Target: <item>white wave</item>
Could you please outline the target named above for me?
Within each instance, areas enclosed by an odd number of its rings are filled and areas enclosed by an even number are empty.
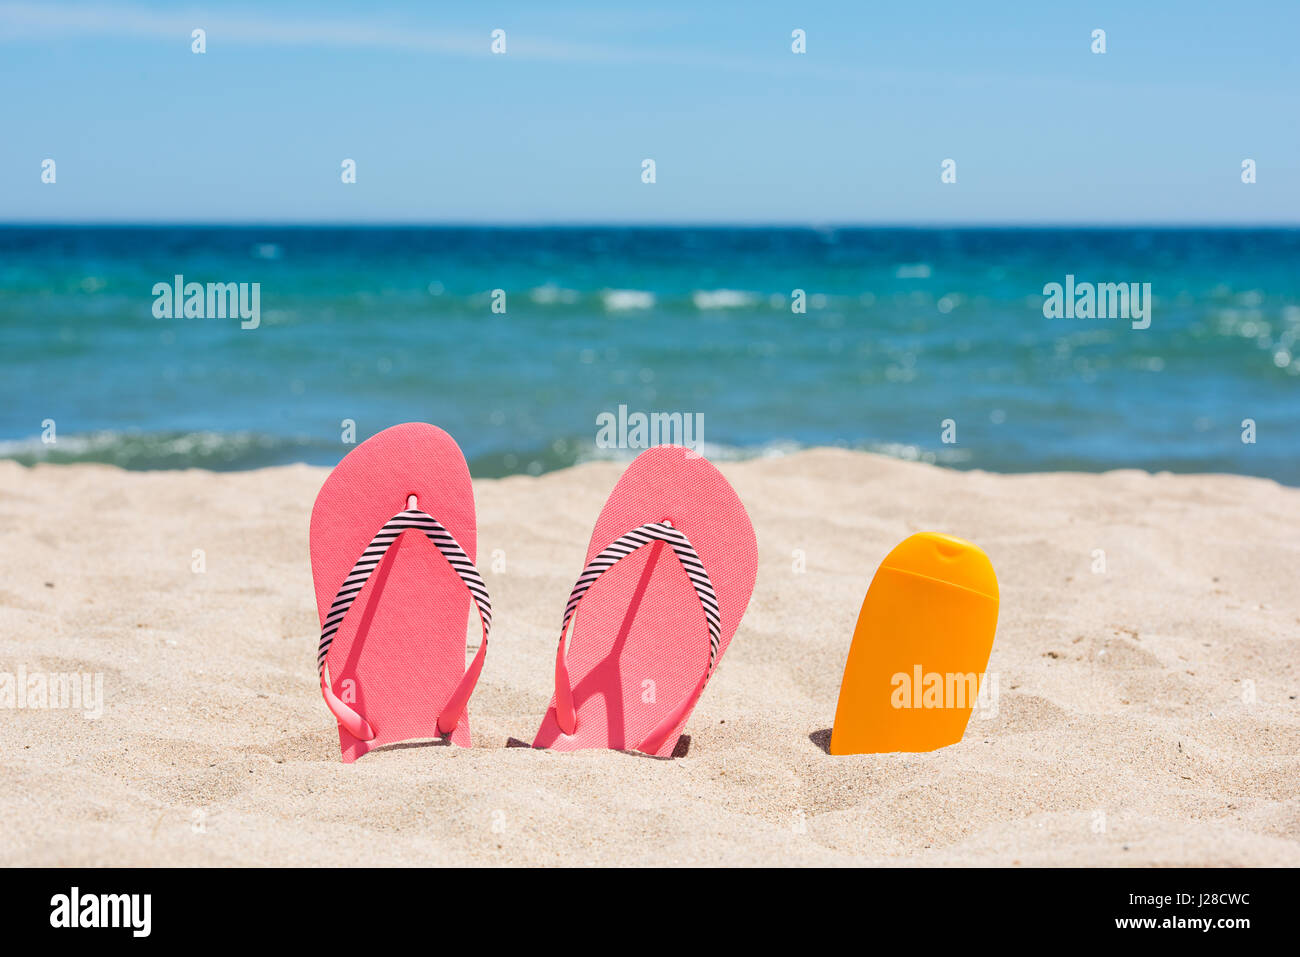
[[[759,301],[757,294],[739,290],[727,289],[716,290],[697,290],[693,292],[692,299],[696,308],[702,310],[710,310],[745,307]]]
[[[655,297],[652,292],[641,290],[619,289],[607,289],[602,292],[602,300],[607,311],[620,311],[652,308],[655,303]]]
[[[561,287],[557,285],[548,283],[530,290],[530,297],[533,302],[545,305],[550,305],[559,303],[568,304],[576,302],[580,295],[578,291]]]
[[[309,444],[300,439],[280,438],[269,435],[244,431],[222,433],[210,431],[153,433],[140,431],[103,430],[76,434],[57,434],[55,441],[46,443],[40,435],[0,441],[0,459],[13,459],[25,464],[87,462],[107,463],[129,468],[181,468],[223,464],[268,454],[287,448],[304,448]]]
[[[693,450],[711,461],[741,461],[758,458],[775,458],[801,451],[805,446],[789,440],[776,440],[754,446],[736,446],[704,441]],[[635,459],[644,449],[637,448],[633,449],[604,448],[593,445],[586,445],[579,448],[575,464],[597,461],[607,461],[626,462]]]
[[[861,450],[875,453],[898,459],[942,465],[957,465],[969,461],[972,457],[970,450],[950,448],[931,450],[915,445],[895,442],[871,442],[858,447]]]
[[[958,467],[971,461],[972,455],[969,450],[949,448],[933,450],[910,444],[893,442],[861,442],[845,444],[808,444],[786,439],[778,439],[751,446],[736,446],[705,441],[693,450],[713,462],[727,462],[779,458],[813,448],[840,448],[877,454],[900,460],[950,467]],[[575,464],[597,461],[629,462],[641,453],[642,449],[609,449],[588,445],[579,448]]]
[[[932,271],[932,267],[926,263],[910,263],[908,264],[902,264],[896,267],[895,274],[896,278],[901,279],[923,279],[930,278]]]

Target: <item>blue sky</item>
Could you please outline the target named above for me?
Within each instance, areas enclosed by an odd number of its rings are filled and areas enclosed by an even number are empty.
[[[969,3],[580,3],[52,3],[0,1],[0,221],[647,223],[1300,223],[1300,67],[1294,51],[1300,4],[1146,3]],[[339,182],[344,158],[358,162],[357,184]],[[207,30],[207,53],[191,53],[190,31]],[[57,184],[40,183],[41,161],[57,161]],[[1258,183],[1239,181],[1244,158],[1258,162]],[[491,55],[490,33],[506,30],[507,54]],[[957,161],[957,184],[940,183],[940,163]],[[1107,54],[1089,51],[1094,28],[1106,30]],[[790,52],[794,28],[806,30],[807,54]],[[640,182],[644,157],[658,164],[655,185]]]

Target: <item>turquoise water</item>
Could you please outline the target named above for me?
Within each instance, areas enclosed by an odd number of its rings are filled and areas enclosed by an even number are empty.
[[[398,421],[438,423],[457,437],[477,476],[544,471],[595,457],[631,454],[597,447],[597,416],[618,410],[699,414],[706,454],[725,459],[820,445],[867,449],[959,467],[1006,471],[1131,468],[1248,473],[1300,485],[1300,230],[1014,229],[230,228],[0,227],[0,456],[23,461],[101,461],[133,468],[243,469],[295,461],[334,464],[346,451],[343,420],[355,421],[357,441]],[[1045,319],[1043,287],[1071,274],[1079,281],[1151,283],[1151,328],[1136,331],[1125,319]],[[250,330],[231,318],[156,318],[153,286],[178,274],[187,281],[260,283],[260,325]],[[806,291],[806,314],[790,311],[795,288]],[[1241,442],[1243,419],[1254,419],[1257,442]],[[941,442],[942,422],[956,424],[956,443]],[[496,288],[505,292],[505,314],[491,311]]]

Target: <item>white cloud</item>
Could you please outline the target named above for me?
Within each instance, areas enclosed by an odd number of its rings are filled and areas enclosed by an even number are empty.
[[[462,56],[489,55],[490,29],[479,34],[465,31],[424,29],[394,22],[332,20],[321,17],[285,19],[195,11],[159,10],[131,6],[98,4],[51,4],[0,2],[0,23],[6,39],[27,36],[47,37],[81,35],[175,39],[187,43],[191,30],[200,26],[207,31],[210,45],[231,44],[358,48],[435,53]],[[618,58],[613,51],[553,43],[537,37],[510,37],[510,55],[525,58],[560,59],[595,59]]]
[[[0,2],[0,42],[25,37],[54,38],[80,35],[127,38],[159,38],[188,45],[191,30],[199,26],[207,31],[209,51],[219,49],[222,44],[346,48],[425,53],[467,57],[489,57],[491,26],[486,25],[481,32],[430,28],[390,19],[344,20],[321,17],[277,18],[245,13],[238,14],[170,8],[163,10],[138,6],[98,3],[75,4],[20,2]],[[790,62],[791,57],[774,54],[771,58],[736,56],[723,52],[677,49],[652,49],[558,41],[524,31],[509,30],[509,57],[513,59],[699,67],[730,71],[776,74],[825,71]]]

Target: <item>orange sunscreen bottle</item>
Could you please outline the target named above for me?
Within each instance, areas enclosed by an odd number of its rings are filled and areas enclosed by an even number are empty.
[[[864,600],[847,660],[830,743],[830,754],[930,751],[961,741],[990,655],[997,622],[999,598],[995,572],[986,554],[972,543],[946,535],[928,532],[913,535],[894,548],[880,565]]]

